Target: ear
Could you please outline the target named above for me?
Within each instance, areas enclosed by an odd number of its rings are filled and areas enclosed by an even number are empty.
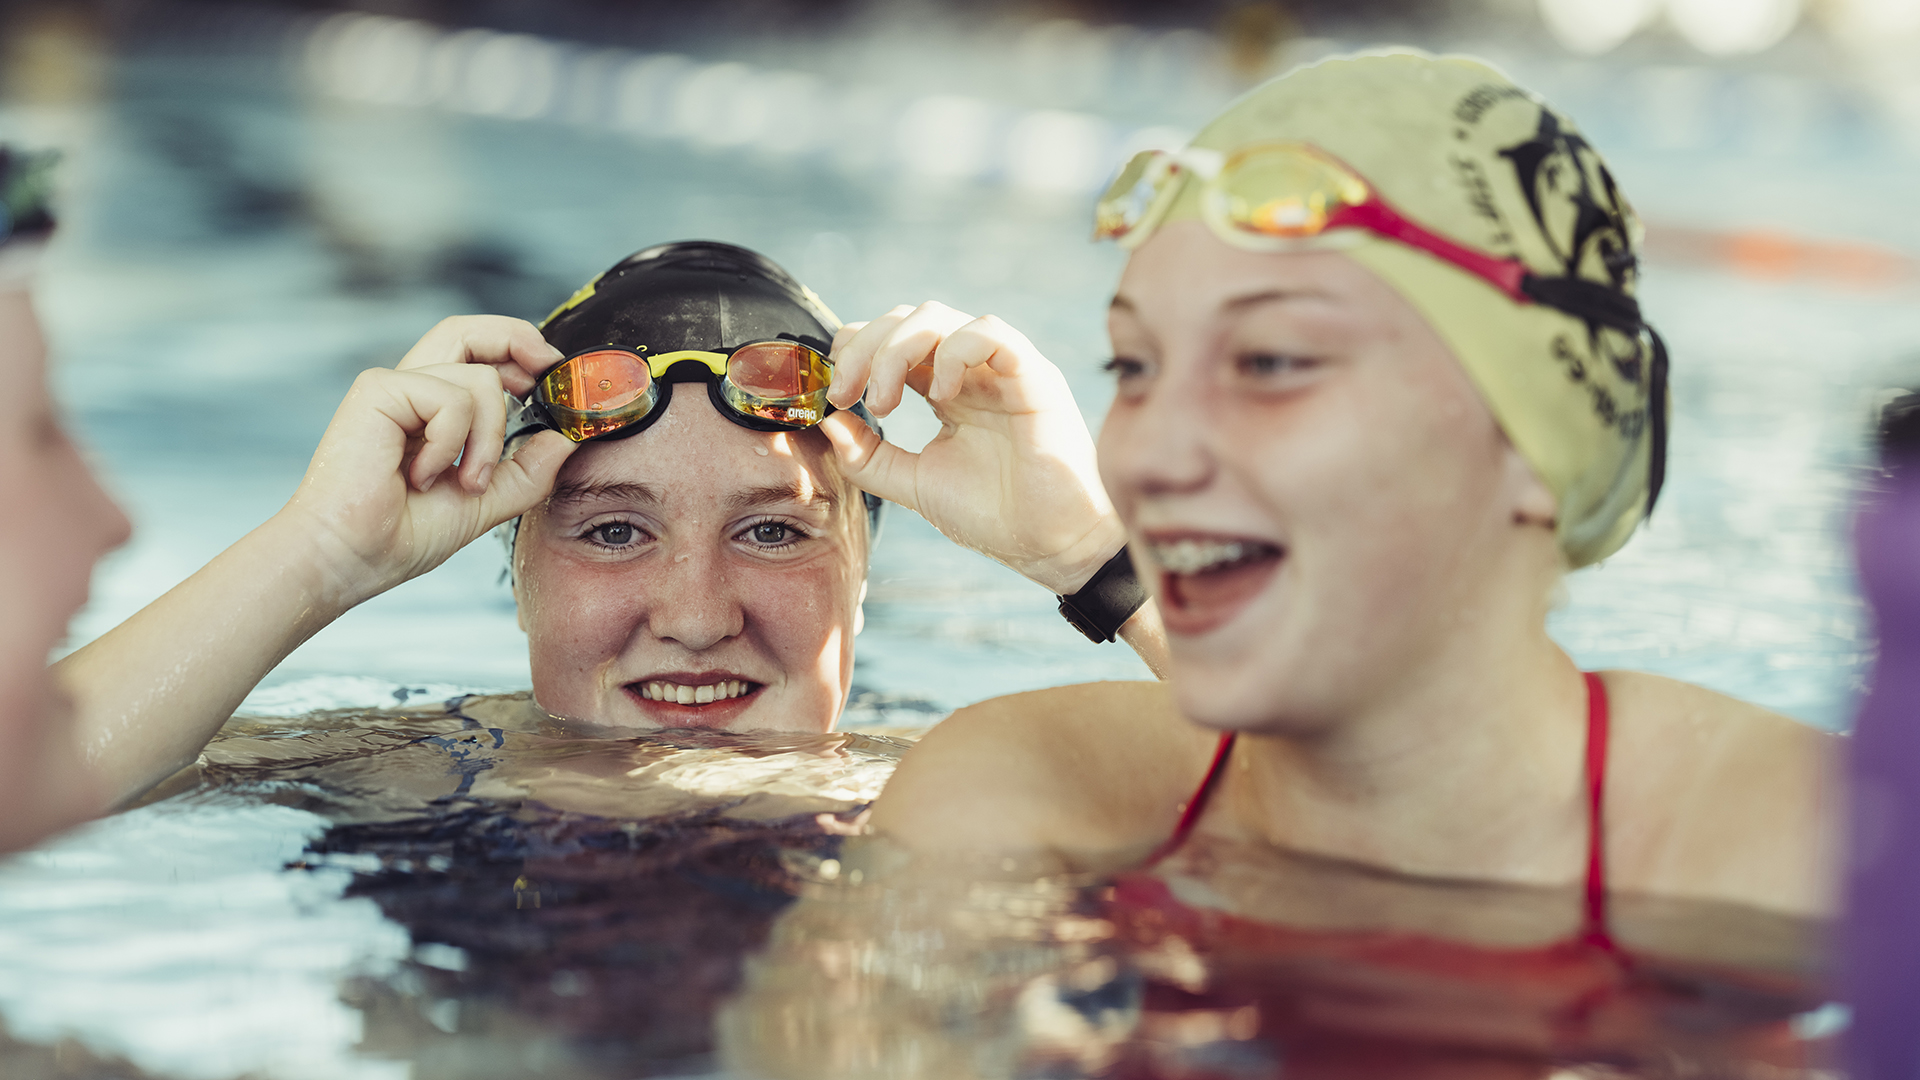
[[[1506,505],[1510,506],[1514,525],[1543,527],[1551,531],[1557,527],[1557,497],[1538,475],[1530,464],[1511,443],[1506,443],[1503,454],[1504,475],[1503,484]]]

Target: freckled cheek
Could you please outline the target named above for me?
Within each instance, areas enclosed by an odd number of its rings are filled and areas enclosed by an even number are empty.
[[[760,627],[760,636],[792,673],[818,668],[837,673],[851,637],[857,587],[850,585],[846,569],[825,563],[819,566],[787,570],[742,572],[738,594],[747,610],[749,624]]]
[[[537,566],[530,560],[522,592],[527,608],[531,655],[536,669],[551,671],[583,671],[597,668],[618,657],[628,641],[641,606],[640,585],[631,573],[623,574],[601,567]]]

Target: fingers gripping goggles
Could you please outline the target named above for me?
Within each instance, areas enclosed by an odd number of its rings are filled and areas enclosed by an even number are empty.
[[[781,339],[747,343],[726,352],[684,350],[646,356],[645,350],[607,344],[574,354],[542,375],[515,427],[551,427],[575,442],[628,437],[646,429],[663,415],[670,401],[672,382],[705,381],[711,402],[729,421],[757,431],[796,431],[814,426],[834,410],[825,397],[832,379],[832,362],[816,349],[797,341]]]
[[[1503,258],[1468,248],[1418,225],[1384,201],[1364,178],[1339,160],[1307,143],[1274,141],[1228,154],[1194,146],[1178,152],[1148,149],[1131,158],[1096,204],[1094,240],[1113,240],[1127,250],[1143,244],[1176,201],[1184,182],[1199,181],[1201,217],[1218,238],[1244,250],[1272,252],[1353,243],[1359,229],[1419,249],[1481,278],[1517,303],[1543,305],[1638,338],[1644,333],[1650,341],[1648,432],[1650,441],[1649,513],[1662,487],[1667,438],[1665,408],[1668,360],[1663,340],[1641,316],[1637,301],[1626,293],[1584,278],[1538,276],[1517,258]]]

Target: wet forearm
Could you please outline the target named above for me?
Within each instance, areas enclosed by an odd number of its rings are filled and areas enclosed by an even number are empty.
[[[354,604],[354,599],[316,553],[312,540],[278,516],[238,541],[204,568],[105,635],[57,663],[55,673],[75,702],[78,745],[85,764],[98,776],[106,799],[116,804],[132,798],[191,761],[263,677],[296,648]]]

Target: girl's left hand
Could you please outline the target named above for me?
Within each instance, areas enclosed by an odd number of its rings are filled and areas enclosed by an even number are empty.
[[[1058,594],[1074,593],[1125,544],[1125,532],[1099,480],[1093,440],[1061,372],[1022,334],[993,315],[976,318],[933,301],[914,308],[899,306],[874,321],[843,326],[834,343],[835,373],[829,400],[843,410],[862,397],[877,416],[885,416],[900,404],[907,387],[924,397],[942,423],[942,431],[917,454],[885,440],[850,413],[835,414],[822,424],[843,467],[857,486],[918,512],[955,542],[990,556]]]

